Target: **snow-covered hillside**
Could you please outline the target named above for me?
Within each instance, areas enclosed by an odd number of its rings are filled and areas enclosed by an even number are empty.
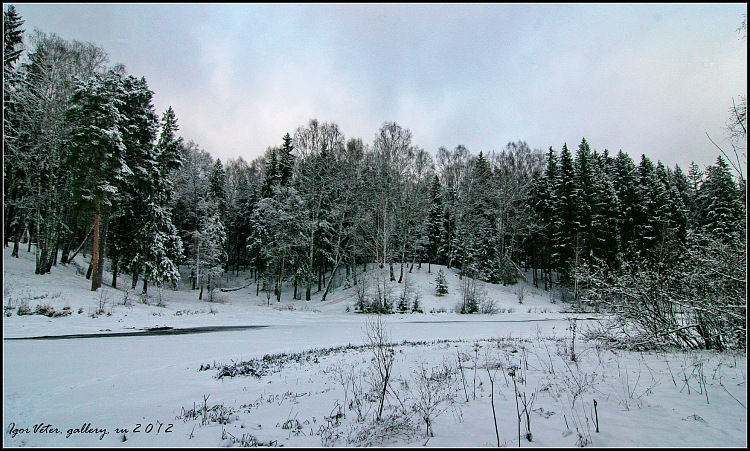
[[[251,285],[238,290],[218,293],[218,302],[197,301],[198,293],[182,286],[180,291],[149,289],[149,297],[141,297],[140,290],[125,291],[131,280],[120,277],[120,290],[106,287],[94,292],[81,272],[88,262],[79,256],[74,264],[55,267],[47,276],[34,275],[33,254],[22,249],[17,260],[4,250],[3,320],[4,348],[4,446],[233,446],[261,444],[292,446],[419,446],[520,446],[533,446],[747,446],[746,356],[704,352],[640,353],[611,350],[580,337],[597,322],[592,316],[561,313],[563,305],[550,303],[550,294],[524,283],[506,287],[483,284],[486,299],[494,301],[495,314],[462,315],[452,312],[461,299],[456,272],[439,266],[405,269],[411,297],[417,296],[424,313],[382,315],[382,329],[394,345],[393,364],[380,422],[375,420],[379,402],[372,390],[375,348],[362,346],[376,316],[354,313],[358,287],[336,288],[323,303],[319,292],[310,301],[292,300],[292,287],[285,287],[279,304]],[[128,332],[160,327],[185,328],[206,326],[266,326],[255,328],[183,335],[123,336],[45,340],[13,340],[9,338]],[[435,278],[440,268],[446,273],[448,295],[435,297]],[[33,311],[57,312],[65,316],[17,315],[21,305]],[[430,406],[433,436],[425,435],[424,406]],[[241,276],[228,279],[227,286],[240,287],[250,283]],[[392,283],[394,300],[402,294],[404,284]],[[519,304],[519,286],[524,288],[523,304]],[[576,324],[576,341],[572,340],[571,324]]]

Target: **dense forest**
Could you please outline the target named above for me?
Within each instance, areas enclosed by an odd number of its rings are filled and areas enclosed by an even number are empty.
[[[347,283],[355,284],[369,262],[388,269],[388,282],[400,282],[413,265],[437,264],[459,269],[462,277],[494,283],[515,284],[521,277],[582,308],[607,309],[651,337],[687,346],[723,349],[746,346],[746,186],[741,161],[723,152],[711,166],[669,167],[642,154],[634,159],[625,152],[597,151],[584,139],[574,148],[531,149],[524,141],[510,142],[500,150],[473,154],[463,146],[431,152],[414,145],[411,130],[394,122],[383,123],[371,142],[345,137],[336,123],[314,119],[283,136],[260,157],[248,162],[240,157],[223,162],[179,134],[177,114],[171,107],[158,116],[146,80],[129,75],[123,65],[110,66],[106,51],[93,43],[72,42],[37,30],[24,46],[23,20],[10,5],[4,14],[4,242],[16,257],[22,245],[36,255],[36,274],[46,274],[81,253],[92,253],[88,274],[94,291],[106,283],[117,286],[119,273],[132,275],[132,285],[175,287],[182,267],[189,268],[192,288],[209,301],[225,273],[249,271],[258,286],[281,298],[281,284],[294,285],[294,298],[310,300],[313,292],[329,293],[335,274],[345,271]],[[735,157],[746,149],[746,103],[744,96],[727,117]],[[392,306],[385,297],[374,300],[368,311],[391,312]],[[104,281],[105,258],[113,279]],[[470,304],[464,313],[476,312]]]

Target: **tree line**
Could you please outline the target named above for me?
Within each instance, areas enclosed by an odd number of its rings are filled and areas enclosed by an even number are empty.
[[[654,335],[674,330],[669,339],[719,348],[744,340],[745,297],[746,187],[741,171],[736,177],[723,157],[708,167],[670,168],[643,155],[637,164],[626,152],[593,151],[584,138],[573,153],[565,143],[560,151],[531,149],[525,141],[507,143],[499,152],[472,154],[463,146],[439,148],[435,156],[414,144],[410,130],[394,122],[383,123],[370,144],[357,137],[346,139],[336,123],[310,120],[250,163],[239,157],[223,163],[195,144],[178,136],[177,118],[171,107],[158,118],[145,79],[127,75],[123,65],[110,66],[104,49],[36,31],[23,60],[22,21],[11,5],[4,13],[4,178],[4,242],[13,242],[16,257],[20,242],[36,243],[36,274],[44,274],[90,247],[92,291],[101,286],[105,254],[110,260],[113,287],[122,272],[132,275],[132,285],[177,286],[180,264],[189,266],[191,288],[211,296],[223,273],[250,270],[259,293],[261,286],[280,301],[284,282],[294,286],[293,298],[310,300],[314,289],[325,299],[340,272],[354,285],[369,263],[388,270],[388,282],[401,282],[413,265],[436,264],[459,269],[461,277],[514,285],[521,277],[546,290],[563,288],[563,298],[592,301],[626,312]],[[729,125],[739,145],[746,141],[743,102]]]

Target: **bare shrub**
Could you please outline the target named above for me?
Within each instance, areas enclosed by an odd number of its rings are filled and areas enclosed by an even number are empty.
[[[414,372],[414,387],[416,391],[416,396],[412,408],[425,423],[426,429],[425,434],[431,437],[434,436],[432,428],[432,421],[450,407],[454,401],[456,396],[456,392],[454,383],[455,369],[445,362],[441,366],[433,367],[428,369],[422,361]]]
[[[373,370],[371,373],[371,387],[377,395],[379,405],[377,414],[377,418],[381,419],[388,388],[391,379],[395,351],[381,317],[377,316],[374,320],[368,319],[365,326],[365,344],[372,349],[373,355]]]
[[[519,304],[523,304],[524,298],[525,300],[526,287],[522,285],[519,285],[515,290]]]
[[[497,304],[497,300],[487,298],[482,301],[479,306],[479,312],[483,314],[494,314],[498,312]]]
[[[194,403],[191,409],[181,408],[181,414],[175,418],[181,419],[185,422],[193,420],[200,420],[200,424],[204,426],[211,423],[228,424],[233,420],[233,415],[235,411],[233,408],[224,406],[223,404],[219,404],[209,407],[207,401],[210,395],[204,395],[202,405]]]
[[[347,443],[354,446],[376,446],[393,443],[399,439],[410,439],[416,434],[417,428],[409,417],[394,412],[380,419],[357,425],[352,426],[349,430],[347,438]]]
[[[109,304],[111,304],[111,293],[106,288],[102,288],[99,294],[96,310],[93,312],[96,316],[105,314],[105,307]]]
[[[132,301],[130,298],[131,289],[125,289],[123,294],[123,298],[122,305],[125,306],[132,306]]]
[[[487,293],[481,282],[471,277],[463,276],[461,279],[459,287],[461,295],[461,299],[459,313],[466,314],[476,313],[479,312],[479,307],[486,298]]]

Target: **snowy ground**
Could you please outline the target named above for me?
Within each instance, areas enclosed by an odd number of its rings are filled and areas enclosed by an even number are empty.
[[[291,290],[269,306],[264,292],[255,297],[255,285],[220,294],[220,303],[197,301],[197,291],[186,290],[157,292],[154,286],[143,304],[139,290],[128,293],[109,287],[91,293],[90,282],[77,272],[87,264],[82,258],[45,276],[33,275],[33,254],[21,250],[21,259],[10,258],[10,248],[4,249],[3,322],[3,413],[5,446],[223,446],[257,444],[292,446],[498,446],[681,446],[747,446],[747,355],[706,352],[642,353],[609,350],[580,338],[594,315],[577,316],[576,362],[572,360],[570,318],[546,293],[527,285],[523,304],[518,303],[517,287],[486,285],[487,298],[495,300],[498,313],[490,315],[459,315],[451,312],[459,299],[458,278],[452,270],[445,269],[450,293],[444,297],[433,296],[437,266],[428,275],[426,265],[408,275],[426,313],[396,314],[383,317],[384,328],[396,345],[391,382],[380,423],[374,420],[378,404],[368,390],[373,368],[373,348],[364,348],[366,323],[375,317],[353,313],[355,290],[338,288],[323,303],[317,293],[310,302],[291,300]],[[186,335],[127,336],[48,340],[11,340],[7,338],[136,331],[152,327],[251,326],[267,327]],[[453,399],[437,404],[432,437],[425,435],[425,423],[412,408],[441,393]],[[24,304],[34,311],[38,305],[71,315],[53,318],[40,315],[17,316],[18,307]],[[254,369],[262,374],[217,378],[223,366]],[[418,368],[443,370],[448,376],[439,382],[418,376]],[[243,286],[248,282],[241,278],[228,280],[229,286]],[[131,285],[127,276],[118,283],[122,289]],[[395,298],[403,285],[394,284]]]

